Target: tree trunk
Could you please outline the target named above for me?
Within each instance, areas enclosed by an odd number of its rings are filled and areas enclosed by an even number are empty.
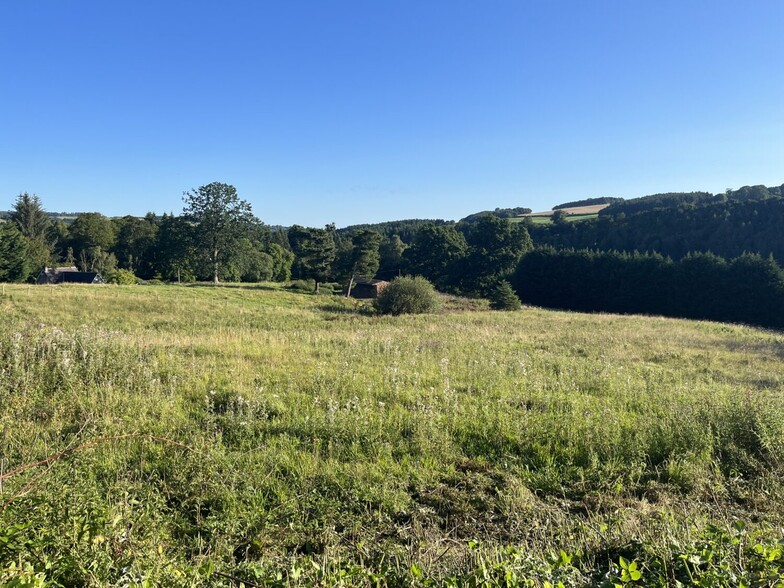
[[[314,291],[317,295],[319,292],[319,282],[317,279],[315,282],[315,291]]]
[[[214,284],[218,284],[219,282],[219,278],[218,274],[219,268],[218,255],[218,251],[216,250],[214,251],[213,264],[214,271],[213,274],[213,280]]]

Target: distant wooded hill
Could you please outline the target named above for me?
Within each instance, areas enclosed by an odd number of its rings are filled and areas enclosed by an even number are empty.
[[[418,231],[423,227],[431,224],[437,226],[453,224],[453,222],[440,219],[406,219],[370,224],[363,224],[351,225],[337,230],[338,235],[348,235],[367,230],[375,231],[387,238],[397,235],[403,242],[408,243],[412,242]]]
[[[80,214],[86,214],[82,212],[48,212],[44,212],[48,218],[53,221],[61,221],[67,223],[71,222],[77,218]],[[0,211],[0,220],[7,220],[11,218],[12,211]]]
[[[553,210],[558,210],[568,208],[602,205],[605,204],[610,205],[619,202],[623,202],[624,198],[602,197],[597,198],[591,198],[564,203],[553,207]]]
[[[720,194],[713,194],[706,192],[674,193],[665,193],[630,199],[618,199],[600,213],[604,216],[622,214],[630,215],[648,211],[700,207],[731,202],[762,201],[771,198],[782,198],[782,186],[774,187],[768,187],[761,185],[746,186],[734,191],[730,190]]]
[[[530,225],[529,230],[535,244],[551,246],[560,249],[589,249],[601,251],[656,252],[679,260],[690,252],[708,251],[729,259],[750,251],[764,256],[773,255],[780,263],[784,261],[784,204],[783,187],[750,186],[716,195],[704,192],[660,194],[616,202],[601,211],[598,218],[576,223],[555,223],[544,225]]]
[[[531,213],[532,209],[524,207],[516,207],[512,208],[497,208],[491,211],[483,211],[469,215],[460,220],[459,222],[465,222],[469,223],[478,222],[482,217],[489,216],[493,216],[499,218],[513,218],[522,216],[522,215]]]

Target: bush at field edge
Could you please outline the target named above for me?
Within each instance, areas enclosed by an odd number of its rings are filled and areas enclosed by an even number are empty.
[[[420,276],[404,276],[393,279],[379,294],[375,301],[375,307],[382,314],[398,315],[403,314],[420,314],[432,312],[438,309],[440,302],[434,286],[426,279]]]

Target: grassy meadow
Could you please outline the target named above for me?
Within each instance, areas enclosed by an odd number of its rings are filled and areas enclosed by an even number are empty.
[[[450,300],[439,315],[379,317],[357,302],[284,290],[274,286],[4,286],[0,308],[0,585],[26,586],[559,586],[782,586],[784,577],[784,335],[749,327],[658,318],[576,314],[528,308],[515,313],[491,312],[482,304]]]

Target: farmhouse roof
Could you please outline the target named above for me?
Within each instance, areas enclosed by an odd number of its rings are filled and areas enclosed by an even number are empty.
[[[80,272],[76,266],[69,266],[50,268],[45,266],[40,272],[36,283],[41,284],[75,283],[90,284],[103,284],[104,282],[99,272]]]

